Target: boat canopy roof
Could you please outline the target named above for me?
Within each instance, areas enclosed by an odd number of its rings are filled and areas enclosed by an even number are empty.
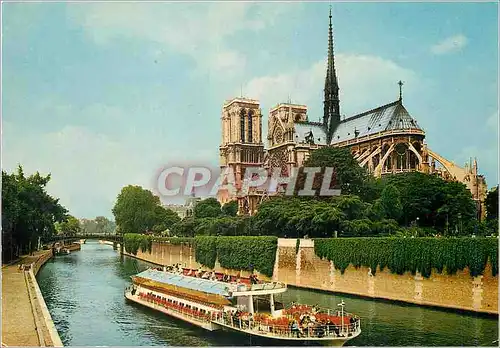
[[[152,280],[159,283],[177,286],[193,290],[211,294],[214,294],[226,297],[230,297],[228,286],[228,284],[221,282],[181,275],[149,269],[136,275],[138,277]]]

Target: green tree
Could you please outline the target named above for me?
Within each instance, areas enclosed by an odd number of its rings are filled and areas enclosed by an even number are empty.
[[[96,233],[101,234],[109,233],[109,229],[108,228],[109,224],[109,220],[106,217],[102,216],[97,216],[95,219],[96,229]]]
[[[183,219],[183,220],[176,223],[172,226],[171,230],[171,234],[172,236],[183,237],[193,237],[195,236],[196,222],[194,218],[195,217],[187,217]]]
[[[373,231],[373,222],[368,219],[357,219],[355,220],[343,220],[341,228],[342,230],[340,236],[343,237],[364,237],[372,235]]]
[[[96,220],[88,219],[82,219],[81,225],[82,231],[82,233],[87,234],[96,234],[97,232],[97,223],[94,221]]]
[[[196,219],[201,218],[213,218],[218,217],[222,214],[221,207],[220,203],[214,198],[207,198],[197,203],[194,209],[194,213],[193,214]]]
[[[63,235],[72,236],[73,236],[81,232],[81,228],[80,221],[76,218],[72,216],[68,216],[67,219],[60,224],[60,230]]]
[[[365,218],[368,212],[370,205],[362,201],[358,196],[352,195],[340,195],[342,196],[332,197],[331,201],[333,205],[345,214],[345,219],[349,220],[360,219]]]
[[[444,197],[444,201],[437,211],[437,224],[439,227],[444,226],[445,235],[469,235],[476,232],[463,227],[470,225],[472,221],[476,221],[477,212],[476,209],[476,205],[473,199],[470,191],[464,184],[457,182],[446,182],[443,189]]]
[[[401,203],[400,194],[397,188],[393,184],[389,184],[384,187],[380,199],[380,206],[382,210],[383,214],[385,218],[394,220],[398,221],[401,217],[403,212],[403,208]]]
[[[148,231],[152,231],[153,226],[157,225],[158,217],[158,212],[157,208],[160,204],[159,197],[154,195],[151,191],[141,188],[143,187],[130,185],[123,188],[118,196],[112,211],[114,215],[117,226],[119,226],[121,233],[143,233]]]
[[[221,209],[223,214],[229,216],[236,216],[238,211],[238,202],[233,200],[223,205]]]
[[[437,209],[442,205],[444,198],[444,188],[445,182],[439,177],[435,175],[431,175],[415,172],[384,176],[383,181],[384,186],[391,184],[398,189],[403,210],[403,215],[401,220],[402,224],[407,226],[419,220],[419,225],[428,226],[436,226]]]
[[[486,210],[486,216],[488,220],[491,220],[498,219],[499,207],[499,187],[497,184],[497,186],[490,190],[487,194],[485,202]]]
[[[471,221],[475,219],[476,213],[475,205],[470,192],[465,185],[457,182],[446,182],[439,176],[415,172],[390,175],[383,178],[382,183],[384,188],[388,185],[392,185],[396,187],[400,194],[400,199],[402,207],[402,217],[400,221],[404,226],[417,225],[420,227],[432,227],[449,234],[457,232],[466,233],[467,229],[465,227]]]
[[[153,225],[153,230],[156,234],[164,231],[168,229],[169,231],[173,225],[181,221],[181,219],[177,213],[170,209],[167,209],[161,206],[155,206],[155,214],[156,222],[154,226]]]
[[[37,172],[31,176],[26,176],[21,166],[19,166],[16,173],[8,174],[2,170],[2,259],[5,263],[15,258],[23,253],[33,251],[37,245],[39,238],[45,239],[51,236],[56,232],[54,223],[63,221],[66,217],[67,210],[59,204],[59,200],[47,194],[46,187],[51,178],[50,174],[46,176],[42,176]]]
[[[316,175],[313,187],[318,192],[322,185],[325,168],[334,168],[334,176],[330,183],[330,187],[341,189],[342,194],[353,194],[368,200],[373,197],[373,189],[374,181],[364,168],[362,168],[347,148],[340,148],[326,147],[315,150],[304,164],[304,167],[322,167],[321,174]],[[304,183],[304,176],[300,174],[296,185],[299,189],[303,187]]]

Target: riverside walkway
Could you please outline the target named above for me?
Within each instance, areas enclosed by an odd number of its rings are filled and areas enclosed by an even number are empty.
[[[33,280],[28,271],[18,269],[21,264],[27,265],[31,264],[38,265],[40,260],[52,251],[43,250],[36,252],[30,256],[25,256],[15,263],[10,265],[2,266],[2,346],[46,346],[63,345],[58,342],[53,342],[52,336],[44,317],[42,306],[38,298],[39,294],[38,287]],[[35,273],[39,266],[36,267]]]

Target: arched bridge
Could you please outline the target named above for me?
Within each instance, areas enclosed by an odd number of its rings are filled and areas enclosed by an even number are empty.
[[[58,242],[63,241],[68,241],[86,239],[91,239],[104,240],[119,243],[121,244],[123,240],[123,235],[113,235],[91,234],[77,234],[75,235],[60,235],[52,236],[48,238],[44,239],[44,243]]]

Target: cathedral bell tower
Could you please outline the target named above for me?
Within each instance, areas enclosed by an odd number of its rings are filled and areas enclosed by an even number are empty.
[[[333,37],[332,20],[331,9],[330,7],[329,20],[328,53],[327,68],[324,91],[324,109],[323,124],[327,139],[327,144],[330,144],[333,135],[340,122],[340,111],[339,88],[335,67],[333,48]]]
[[[223,171],[228,167],[232,168],[235,180],[235,184],[237,191],[241,190],[246,167],[262,167],[264,160],[264,145],[262,141],[262,116],[259,101],[241,97],[226,102],[223,107],[221,120],[222,122],[222,139],[220,147],[220,163],[221,171]],[[240,194],[232,195],[228,190],[219,190],[217,198],[221,204],[237,199]],[[245,203],[242,200],[240,210],[252,210],[252,207],[244,207]]]

